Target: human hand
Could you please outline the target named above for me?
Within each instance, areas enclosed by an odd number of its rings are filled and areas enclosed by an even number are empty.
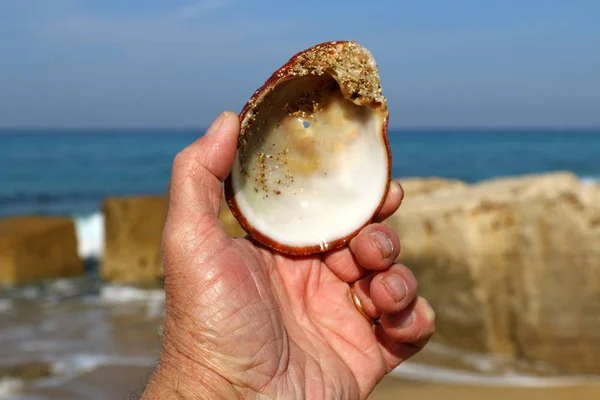
[[[305,399],[365,399],[384,376],[423,347],[434,332],[434,314],[429,304],[417,295],[417,282],[409,269],[394,262],[400,251],[399,238],[389,227],[379,223],[368,225],[345,247],[325,254],[305,257],[288,257],[246,239],[228,237],[218,218],[223,190],[222,183],[232,169],[240,123],[234,113],[223,113],[204,136],[178,154],[173,165],[169,210],[163,236],[166,312],[163,343],[159,363],[143,394],[143,399],[250,398]],[[387,198],[376,220],[380,221],[397,211],[404,194],[399,184],[392,183]],[[352,289],[360,301],[367,317],[361,314],[353,302]]]

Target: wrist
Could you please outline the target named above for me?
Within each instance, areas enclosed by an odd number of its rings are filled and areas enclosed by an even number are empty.
[[[142,395],[141,400],[165,400],[228,399],[241,399],[240,395],[230,383],[209,369],[202,365],[188,360],[175,358],[163,354],[150,379]]]

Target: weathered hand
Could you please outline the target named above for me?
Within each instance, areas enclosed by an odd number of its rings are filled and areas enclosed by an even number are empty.
[[[194,398],[365,399],[384,375],[421,349],[434,332],[434,314],[428,303],[416,295],[417,283],[407,267],[394,263],[400,248],[399,239],[391,229],[379,223],[369,225],[345,247],[324,255],[299,258],[288,257],[241,238],[233,239],[227,236],[218,218],[221,203],[222,182],[233,167],[239,124],[236,114],[224,112],[204,136],[178,154],[174,161],[169,212],[163,238],[167,303],[163,345],[159,363],[144,393],[143,399]],[[394,182],[377,220],[381,221],[399,208],[403,195],[401,187]],[[372,325],[356,308],[350,295],[352,282],[367,314],[381,323]]]

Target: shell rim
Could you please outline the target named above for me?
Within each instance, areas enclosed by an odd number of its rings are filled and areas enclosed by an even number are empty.
[[[228,175],[224,183],[225,198],[230,210],[238,222],[251,239],[256,241],[265,246],[287,255],[296,256],[306,256],[333,251],[343,246],[360,233],[360,231],[370,224],[381,209],[387,197],[391,183],[392,158],[388,135],[389,114],[386,108],[386,114],[382,125],[381,138],[385,147],[387,159],[387,177],[385,189],[378,205],[369,219],[354,231],[338,239],[328,243],[325,248],[320,244],[308,246],[294,246],[283,244],[265,235],[254,227],[240,211],[235,196],[232,180],[232,172]],[[289,78],[289,73],[299,56],[312,49],[325,46],[349,43],[351,41],[331,41],[318,44],[295,54],[284,65],[274,72],[260,88],[256,90],[252,97],[247,102],[239,115],[239,119],[242,129],[247,115],[253,108],[257,100],[272,90],[278,85]]]

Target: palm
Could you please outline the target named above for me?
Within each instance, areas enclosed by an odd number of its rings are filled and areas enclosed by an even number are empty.
[[[211,279],[209,284],[220,286],[223,290],[210,292],[208,296],[202,284],[196,287],[201,289],[190,295],[198,301],[189,305],[191,310],[199,310],[194,319],[200,323],[190,335],[205,338],[194,343],[197,348],[187,349],[191,353],[212,353],[211,366],[218,368],[221,375],[231,382],[240,381],[238,385],[246,391],[273,395],[275,399],[285,388],[296,387],[306,391],[301,397],[313,398],[332,390],[342,388],[346,393],[345,398],[363,397],[387,371],[386,367],[371,326],[355,308],[349,296],[349,285],[336,276],[319,257],[292,259],[255,246],[244,238],[231,241],[208,265],[198,265],[196,269],[213,278],[212,268],[227,272],[215,280]],[[210,332],[210,339],[202,332]]]
[[[291,258],[254,244],[247,239],[232,239],[227,236],[218,218],[221,201],[222,183],[232,167],[239,124],[234,115],[221,118],[221,127],[196,142],[179,154],[174,162],[169,212],[163,238],[167,303],[160,371],[144,398],[161,398],[161,379],[169,381],[174,373],[177,393],[184,399],[183,392],[196,396],[195,392],[213,388],[229,399],[240,394],[247,398],[365,398],[385,374],[420,349],[433,333],[433,316],[428,305],[416,295],[416,282],[409,269],[394,262],[399,252],[399,239],[391,229],[381,224],[369,224],[345,247],[319,256]],[[392,185],[376,220],[382,220],[397,210],[403,197],[400,185]],[[358,311],[350,296],[350,283],[356,283],[355,291],[370,318],[381,318],[381,324],[374,326]]]
[[[348,397],[355,397],[360,392],[365,393],[387,372],[371,326],[356,309],[349,297],[349,285],[336,276],[319,257],[311,257],[299,260],[273,254],[265,250],[261,250],[263,270],[272,277],[270,284],[271,296],[269,300],[278,307],[277,319],[271,321],[287,335],[292,349],[288,363],[304,369],[305,390],[325,393],[335,388],[342,388],[347,391]],[[307,378],[317,375],[325,377],[318,383],[323,386],[309,384]],[[280,350],[278,357],[286,357]],[[288,375],[287,380],[294,378]],[[294,354],[295,350],[302,354]]]

